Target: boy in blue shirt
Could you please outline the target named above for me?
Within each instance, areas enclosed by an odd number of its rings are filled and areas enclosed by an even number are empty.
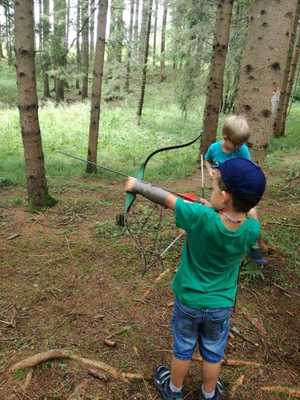
[[[250,134],[250,130],[246,118],[242,115],[231,115],[225,119],[222,131],[223,135],[223,139],[211,144],[208,149],[204,157],[206,167],[208,170],[210,176],[212,176],[214,172],[214,168],[218,166],[224,161],[235,158],[239,158],[252,159],[247,144]],[[258,241],[249,253],[250,258],[258,265],[267,265],[267,260],[263,255],[260,249],[260,245]],[[254,217],[257,218],[257,213],[254,208],[251,212]]]
[[[158,367],[153,380],[163,400],[183,400],[182,386],[190,365],[193,353],[197,344],[203,359],[202,370],[203,383],[200,392],[199,400],[219,400],[223,389],[219,376],[229,332],[229,320],[235,301],[241,260],[258,238],[260,229],[259,222],[246,214],[258,203],[264,193],[266,180],[261,168],[248,159],[236,158],[221,163],[218,171],[213,177],[213,189],[211,195],[211,204],[190,203],[162,189],[134,178],[129,178],[126,185],[127,191],[142,195],[152,201],[174,210],[176,225],[186,231],[186,239],[184,244],[178,269],[172,284],[172,288],[176,299],[173,312],[172,326],[173,342],[173,355],[170,369],[165,366]]]

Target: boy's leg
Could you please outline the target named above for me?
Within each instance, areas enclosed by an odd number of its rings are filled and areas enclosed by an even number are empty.
[[[214,391],[216,387],[218,379],[221,369],[221,362],[217,363],[211,363],[204,360],[203,359],[202,368],[203,388],[205,392],[210,393]]]
[[[180,360],[176,359],[173,355],[171,363],[171,382],[175,387],[180,388],[183,386],[184,379],[188,371],[191,361],[189,360]]]

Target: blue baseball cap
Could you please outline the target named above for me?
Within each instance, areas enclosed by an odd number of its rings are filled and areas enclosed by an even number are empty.
[[[256,164],[250,160],[243,158],[234,158],[221,163],[218,167],[222,180],[229,192],[237,196],[241,200],[243,200],[250,204],[254,207],[260,200],[265,190],[266,184],[266,178],[261,168]]]

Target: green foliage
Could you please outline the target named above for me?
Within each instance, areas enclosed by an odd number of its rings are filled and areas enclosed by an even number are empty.
[[[17,94],[16,77],[16,73],[14,68],[8,66],[6,60],[0,62],[0,109],[11,105],[15,105],[17,102]]]
[[[15,380],[21,381],[25,379],[27,374],[26,370],[22,369],[17,369],[19,370],[14,371],[13,376]]]
[[[254,281],[259,279],[264,280],[263,267],[259,265],[258,265],[250,260],[246,260],[248,261],[244,264],[243,263],[242,269],[240,275],[242,279],[245,279],[249,281]]]

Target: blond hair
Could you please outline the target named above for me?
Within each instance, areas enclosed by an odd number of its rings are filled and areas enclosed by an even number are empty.
[[[223,136],[225,136],[231,141],[236,144],[242,144],[247,142],[249,138],[250,134],[250,131],[249,126],[246,119],[243,115],[231,115],[226,118],[224,122],[223,129]]]

